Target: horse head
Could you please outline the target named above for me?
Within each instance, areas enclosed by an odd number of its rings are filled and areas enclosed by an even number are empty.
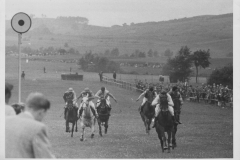
[[[104,98],[100,100],[100,106],[99,104],[100,108],[105,108],[106,106],[106,98],[105,100]]]
[[[82,98],[82,102],[83,114],[84,117],[92,117],[93,114],[92,113],[89,105],[88,96],[86,96]]]

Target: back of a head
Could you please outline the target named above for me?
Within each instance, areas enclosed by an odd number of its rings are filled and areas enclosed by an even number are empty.
[[[36,92],[34,93],[30,93],[26,100],[26,107],[30,109],[37,110],[41,109],[48,110],[50,107],[50,103],[48,99],[41,93]]]

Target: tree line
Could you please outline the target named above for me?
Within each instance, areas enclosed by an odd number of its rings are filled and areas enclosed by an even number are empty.
[[[210,54],[210,50],[202,50],[200,49],[193,52],[186,46],[182,46],[180,50],[177,53],[175,57],[171,58],[168,59],[167,63],[163,66],[162,73],[162,74],[169,75],[170,81],[175,82],[179,80],[184,82],[187,78],[188,80],[192,72],[191,67],[194,66],[196,71],[196,84],[198,81],[198,71],[200,67],[204,69],[208,67],[211,63],[209,61],[211,58]],[[208,79],[208,83],[211,84],[215,83],[227,85],[232,87],[233,85],[233,68],[232,64],[228,64],[230,65],[224,67],[220,69],[215,69],[212,73]]]

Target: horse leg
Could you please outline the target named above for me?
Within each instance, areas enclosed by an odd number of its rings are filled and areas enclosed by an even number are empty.
[[[177,126],[174,126],[172,134],[172,146],[173,150],[177,145],[176,142],[176,137],[175,137],[177,130]]]
[[[82,126],[82,130],[81,134],[80,141],[83,141],[84,140],[84,136],[85,128],[86,127]]]
[[[66,119],[66,132],[70,131],[69,130],[69,123]]]
[[[94,117],[93,123],[91,127],[91,131],[92,129],[91,134],[91,138],[94,138],[95,125],[96,119]]]
[[[108,121],[106,121],[104,125],[105,129],[105,134],[107,134],[108,125]]]
[[[167,143],[167,139],[164,131],[162,135],[162,136],[164,147],[164,149],[167,149],[168,148]]]
[[[74,127],[75,125],[75,121],[73,121],[72,126],[72,130],[71,137],[73,137]]]
[[[101,122],[98,122],[99,128],[99,133],[102,138],[102,133]]]
[[[167,132],[168,134],[168,153],[170,153],[171,140],[172,134],[171,136],[172,130],[171,130]]]
[[[162,150],[162,152],[164,152],[163,141],[161,133],[158,132],[158,138],[159,138]]]
[[[75,132],[79,131],[78,130],[77,125],[77,120],[75,121],[76,125]]]

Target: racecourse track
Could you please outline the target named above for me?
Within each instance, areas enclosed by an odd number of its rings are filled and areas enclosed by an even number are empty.
[[[145,129],[143,123],[137,110],[141,102],[134,102],[140,93],[123,89],[116,86],[107,85],[100,83],[97,73],[86,73],[78,71],[77,66],[72,64],[30,61],[27,64],[23,59],[22,64],[22,68],[26,73],[26,79],[22,81],[22,101],[24,102],[28,94],[36,91],[44,93],[51,100],[51,107],[44,121],[48,128],[48,133],[52,146],[53,153],[59,158],[233,158],[233,112],[232,108],[220,108],[216,106],[194,103],[186,101],[183,106],[181,117],[182,124],[178,126],[177,139],[177,147],[169,153],[161,153],[160,143],[155,130],[151,130],[149,135],[145,134]],[[95,138],[90,139],[90,129],[86,129],[86,141],[80,142],[80,127],[78,132],[74,132],[73,139],[70,134],[65,132],[65,122],[62,115],[63,111],[64,102],[62,97],[64,92],[70,87],[74,89],[78,95],[85,87],[89,87],[94,92],[99,90],[101,86],[104,86],[118,99],[118,104],[111,100],[112,106],[112,110],[109,125],[108,134],[100,137],[98,133],[98,128],[96,124]],[[12,57],[6,56],[6,71],[5,80],[15,85],[10,103],[18,102],[18,61],[16,57]],[[84,81],[64,81],[60,79],[60,74],[64,72],[69,72],[69,67],[72,67],[72,72],[77,72],[84,75]],[[47,73],[42,72],[45,65]]]

